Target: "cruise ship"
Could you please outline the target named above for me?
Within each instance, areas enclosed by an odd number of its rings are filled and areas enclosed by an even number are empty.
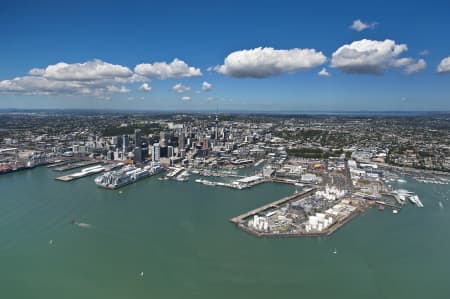
[[[118,170],[107,172],[95,178],[95,183],[99,186],[105,188],[112,189],[116,189],[135,182],[143,178],[154,175],[159,173],[164,169],[159,165],[154,165],[150,166],[147,166],[143,168],[138,168],[134,166],[126,166]]]

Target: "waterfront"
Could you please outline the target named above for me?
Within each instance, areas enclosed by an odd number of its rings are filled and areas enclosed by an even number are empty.
[[[446,282],[450,273],[448,254],[450,250],[450,191],[447,185],[420,184],[408,179],[406,184],[394,184],[417,193],[425,205],[422,210],[408,204],[398,215],[393,215],[388,209],[383,212],[373,209],[357,217],[329,237],[313,238],[257,238],[238,229],[227,219],[293,193],[296,187],[283,184],[262,184],[246,190],[237,190],[204,186],[193,182],[159,181],[156,177],[148,178],[123,188],[120,192],[97,188],[91,176],[68,183],[53,180],[59,174],[43,167],[5,175],[0,178],[1,199],[0,204],[0,281],[3,296],[10,298],[279,298],[298,297],[327,298],[446,298],[450,296],[450,288]],[[92,226],[82,227],[69,224],[72,219]]]

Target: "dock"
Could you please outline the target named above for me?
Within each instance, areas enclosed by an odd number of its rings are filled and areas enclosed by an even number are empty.
[[[382,205],[390,207],[396,209],[401,209],[402,207],[382,201],[376,201],[376,203]]]
[[[253,210],[247,212],[231,219],[229,220],[232,222],[236,224],[240,223],[245,219],[249,217],[262,212],[268,209],[273,208],[277,208],[281,205],[287,202],[309,195],[313,193],[317,190],[317,188],[313,188],[300,192],[294,194],[283,198],[262,206]]]
[[[90,160],[82,160],[84,161],[72,162],[68,163],[64,165],[53,168],[54,171],[65,171],[83,167],[101,163],[103,162],[95,160],[94,161]]]
[[[68,182],[85,177],[100,173],[105,171],[109,171],[117,167],[119,167],[115,164],[108,164],[110,165],[100,166],[101,165],[91,167],[84,169],[83,169],[79,172],[73,173],[55,178],[55,180],[63,181],[64,182]]]

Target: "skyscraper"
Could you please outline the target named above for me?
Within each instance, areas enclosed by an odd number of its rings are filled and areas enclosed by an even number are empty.
[[[152,161],[159,161],[160,159],[160,145],[159,143],[155,143],[153,144],[152,153]]]
[[[185,137],[183,133],[180,133],[178,137],[178,145],[179,149],[184,149],[185,147]]]
[[[166,133],[165,131],[161,131],[160,134],[160,138],[159,143],[160,147],[167,147]]]
[[[215,138],[213,139],[217,140],[218,138],[218,131],[219,121],[218,116],[216,113],[215,122]]]
[[[139,163],[144,161],[141,147],[135,147],[134,152],[134,161]]]
[[[137,147],[141,147],[142,141],[142,137],[141,139],[142,134],[141,129],[135,129],[135,146]]]
[[[128,150],[129,142],[128,135],[123,135],[122,138],[122,142],[123,152],[127,152]]]
[[[174,156],[174,150],[173,146],[168,146],[167,153],[168,158],[170,158]]]

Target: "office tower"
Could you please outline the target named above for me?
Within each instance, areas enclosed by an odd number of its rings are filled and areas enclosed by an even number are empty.
[[[161,130],[160,135],[159,146],[165,148],[163,147],[167,147],[166,132],[162,131]]]
[[[167,154],[168,158],[169,158],[173,157],[174,153],[174,149],[173,146],[168,146],[167,150]]]
[[[180,133],[179,137],[178,135],[178,145],[179,149],[184,149],[185,147],[185,137],[183,133]]]
[[[128,150],[129,144],[129,140],[128,135],[123,135],[122,138],[122,142],[123,152],[127,152]]]
[[[142,141],[142,136],[141,138],[142,134],[141,129],[135,129],[135,146],[137,147],[141,147]]]
[[[135,147],[134,152],[134,161],[138,163],[140,163],[144,161],[141,147]]]
[[[159,161],[160,159],[160,145],[159,143],[155,143],[153,144],[152,153],[152,161]]]

